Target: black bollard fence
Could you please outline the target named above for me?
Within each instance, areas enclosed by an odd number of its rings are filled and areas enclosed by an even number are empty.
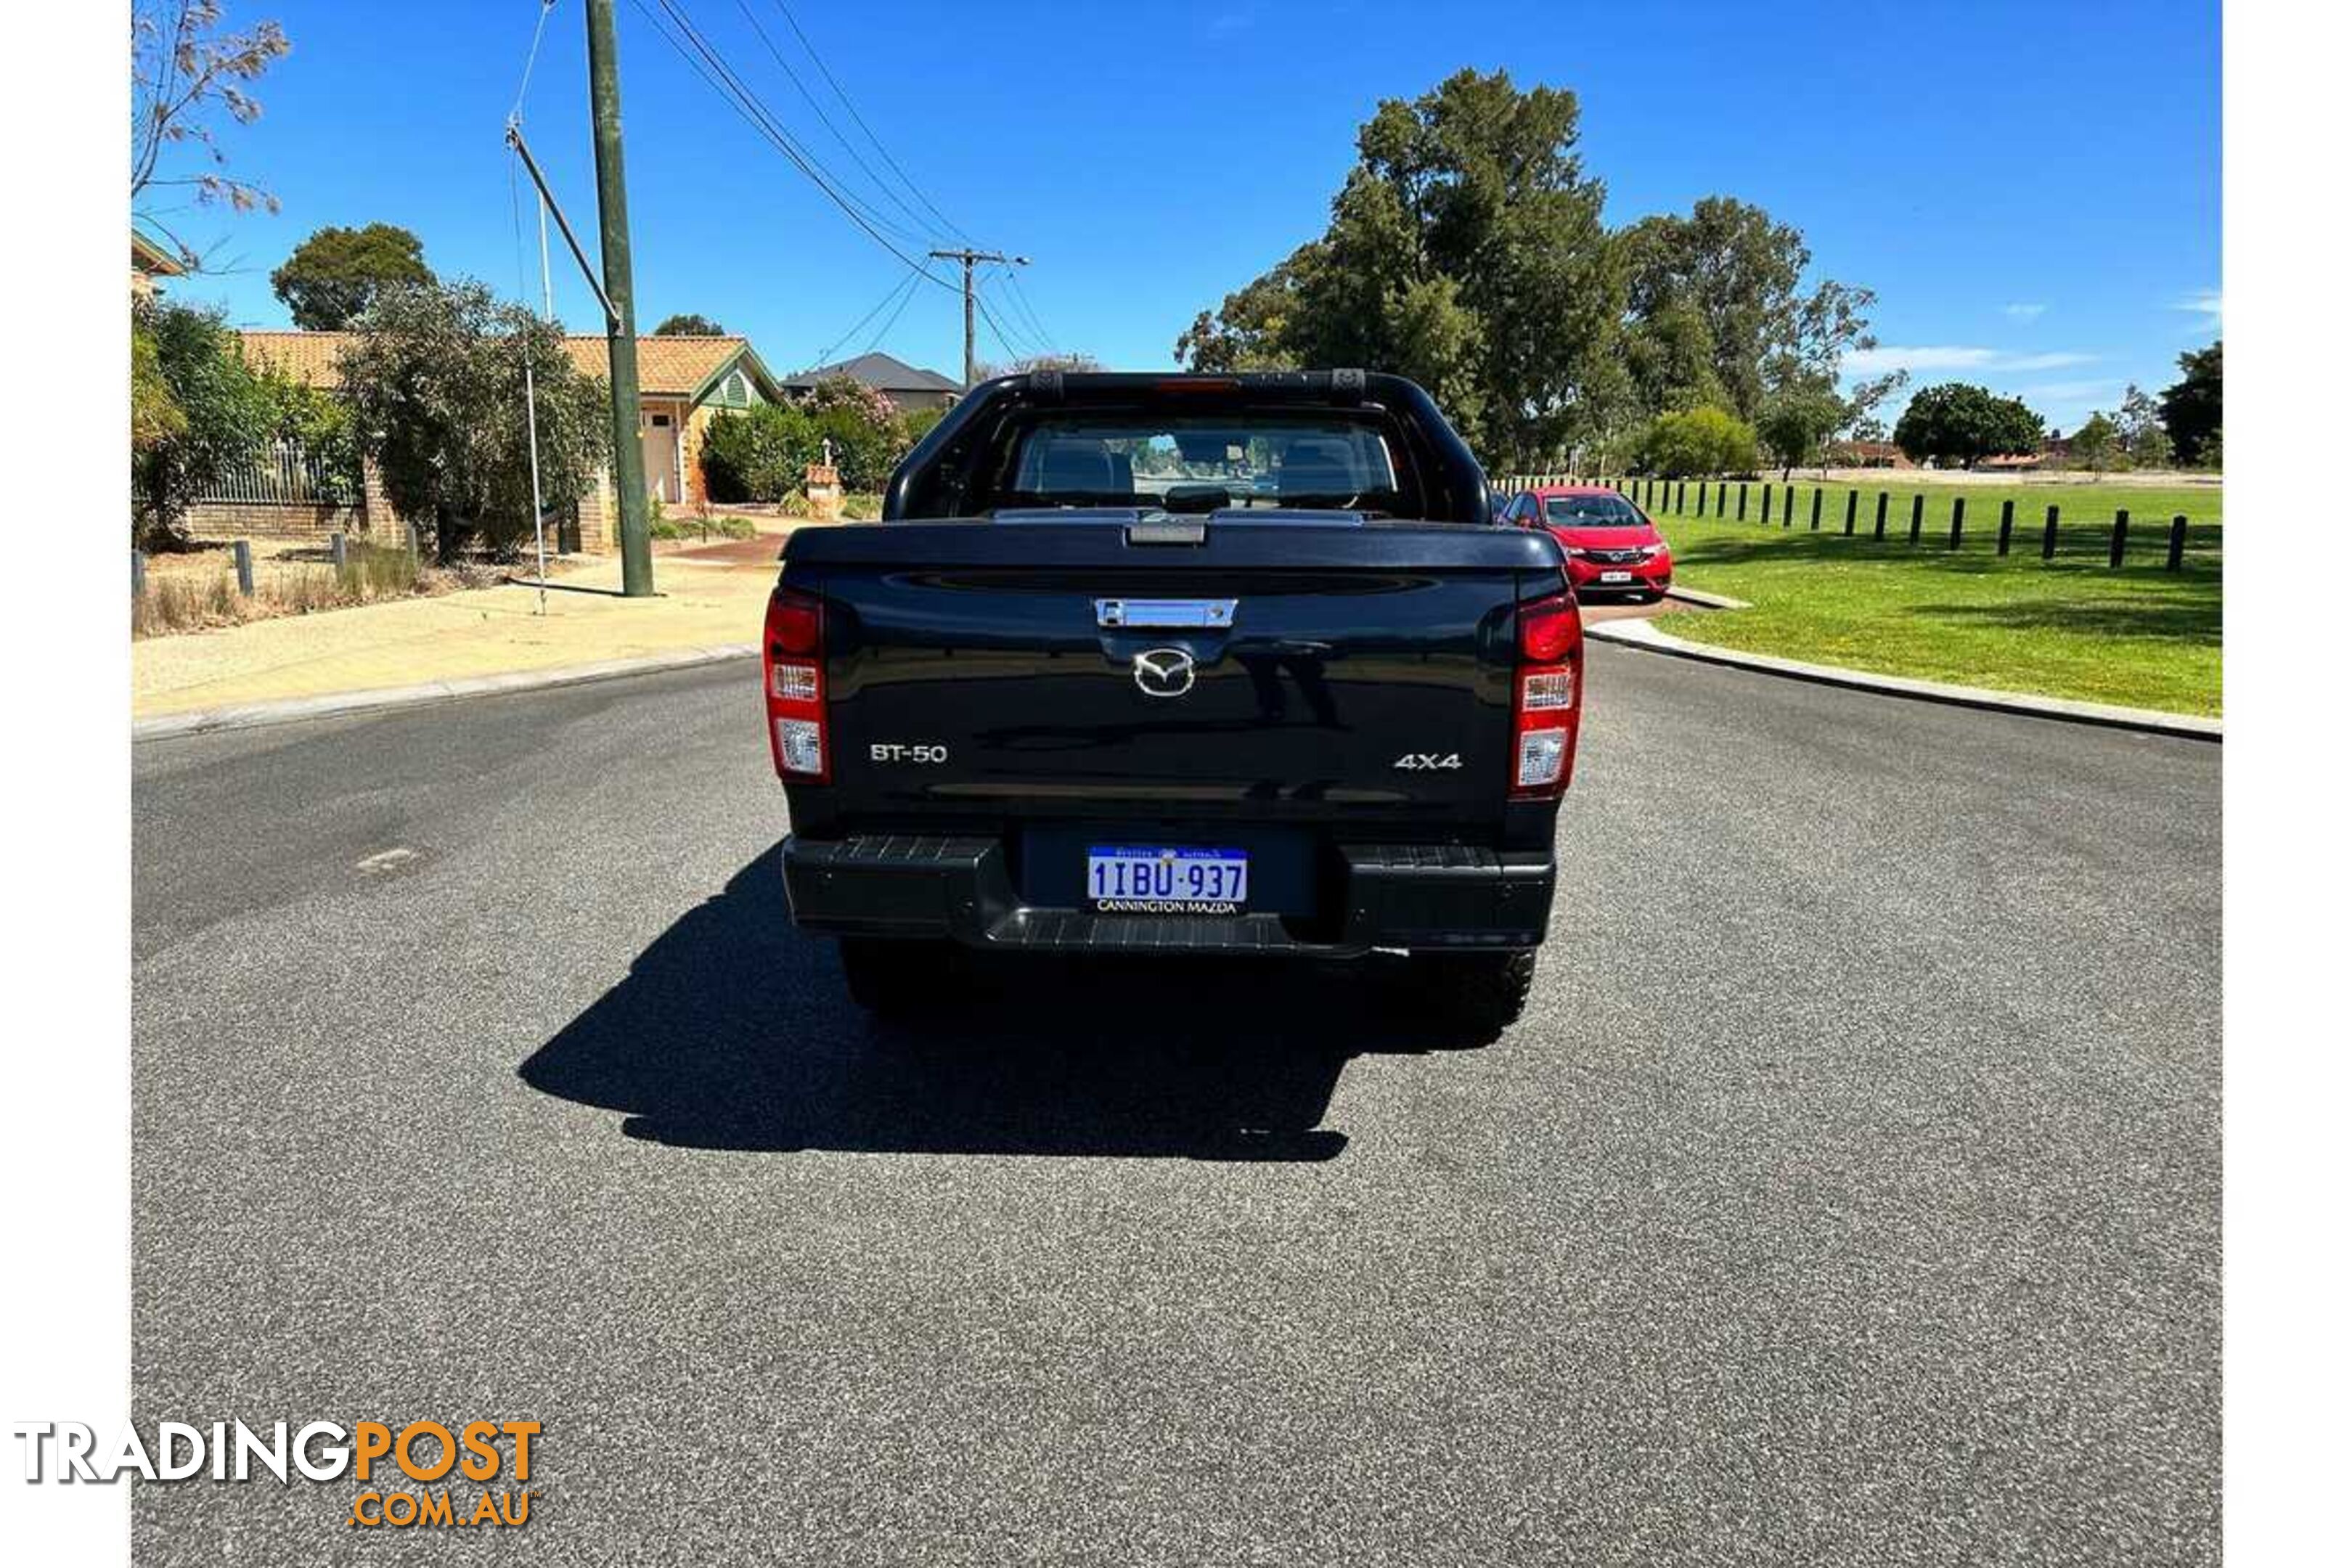
[[[1849,489],[1843,521],[1843,535],[1850,537],[1854,533],[1858,509],[1859,490]]]
[[[1673,510],[1677,515],[1684,515],[1685,500],[1685,486],[1684,481],[1676,480],[1673,488]]]
[[[1718,481],[1717,489],[1716,504],[1716,514],[1719,519],[1724,515],[1727,496],[1727,482]]]
[[[1746,521],[1748,486],[1743,481],[1738,486],[1737,500],[1737,520],[1742,521]],[[1768,486],[1766,503],[1769,509],[1769,488]]]
[[[1792,526],[1796,510],[1793,484],[1783,487],[1782,525],[1785,530]]]
[[[1997,543],[1997,554],[2004,557],[2010,553],[2015,505],[2014,499],[2003,500],[1999,527]]]
[[[1885,537],[1888,504],[1888,492],[1882,491],[1877,494],[1873,539],[1876,542],[1883,542]]]
[[[2187,539],[2189,521],[2185,514],[2176,514],[2172,521],[2168,547],[2166,567],[2167,571],[2179,571],[2181,567]]]
[[[2052,503],[2046,511],[2042,546],[2042,558],[2046,561],[2054,559],[2058,544],[2060,516],[2060,507]]]
[[[233,542],[232,551],[237,590],[242,596],[252,597],[255,592],[255,584],[250,543],[243,539]]]
[[[2116,513],[2110,542],[2109,563],[2111,569],[2120,567],[2124,561],[2129,521],[2127,509],[2118,509]]]
[[[1955,496],[1953,500],[1948,550],[1956,551],[1960,548],[1962,537],[1965,500],[1965,496]]]
[[[1908,538],[1909,544],[1916,548],[1922,538],[1924,517],[1924,494],[1915,492],[1911,510]]]
[[[1760,521],[1762,526],[1769,526],[1772,519],[1773,489],[1768,483],[1762,489],[1761,505],[1762,509]],[[1742,485],[1743,516],[1744,517],[1745,485]]]

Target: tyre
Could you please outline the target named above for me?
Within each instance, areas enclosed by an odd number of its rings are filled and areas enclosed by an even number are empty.
[[[1530,950],[1501,953],[1450,954],[1417,954],[1412,962],[1417,993],[1433,1011],[1482,1038],[1490,1038],[1520,1018],[1532,990],[1538,954]]]
[[[842,973],[851,998],[861,1007],[880,1017],[911,1017],[936,1011],[947,1003],[961,978],[961,969],[951,942],[845,937],[837,940]]]

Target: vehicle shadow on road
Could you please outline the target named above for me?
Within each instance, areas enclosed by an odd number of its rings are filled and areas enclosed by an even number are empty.
[[[1347,1134],[1320,1125],[1342,1069],[1358,1054],[1432,1052],[1481,1044],[1414,1021],[1397,987],[1370,964],[1324,966],[1177,959],[1066,963],[1016,958],[983,962],[975,995],[922,1026],[876,1023],[846,997],[832,942],[802,935],[789,922],[774,850],[737,872],[721,893],[685,914],[635,958],[626,977],[523,1061],[519,1076],[541,1092],[625,1113],[628,1137],[702,1149],[1185,1157],[1224,1160],[1318,1161],[1341,1153]]]

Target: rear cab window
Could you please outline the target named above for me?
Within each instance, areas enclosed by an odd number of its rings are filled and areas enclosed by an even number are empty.
[[[1013,426],[998,481],[966,498],[966,514],[1009,509],[1070,507],[1154,508],[1179,512],[1261,510],[1353,511],[1374,517],[1414,516],[1422,506],[1418,486],[1399,442],[1376,414],[1279,411],[1192,416],[1077,410],[1035,414]]]

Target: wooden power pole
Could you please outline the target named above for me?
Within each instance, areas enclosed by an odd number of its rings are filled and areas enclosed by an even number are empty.
[[[995,252],[963,249],[934,249],[929,253],[931,258],[961,261],[962,270],[963,346],[963,384],[968,391],[976,381],[974,267],[977,262],[992,262],[1012,265],[1028,265],[1028,258],[1017,256],[1010,257]]]
[[[640,400],[613,0],[586,0],[588,58],[602,250],[604,289],[609,301],[607,329],[614,448],[613,473],[619,511],[624,596],[651,596],[654,589],[642,438],[639,431]]]

